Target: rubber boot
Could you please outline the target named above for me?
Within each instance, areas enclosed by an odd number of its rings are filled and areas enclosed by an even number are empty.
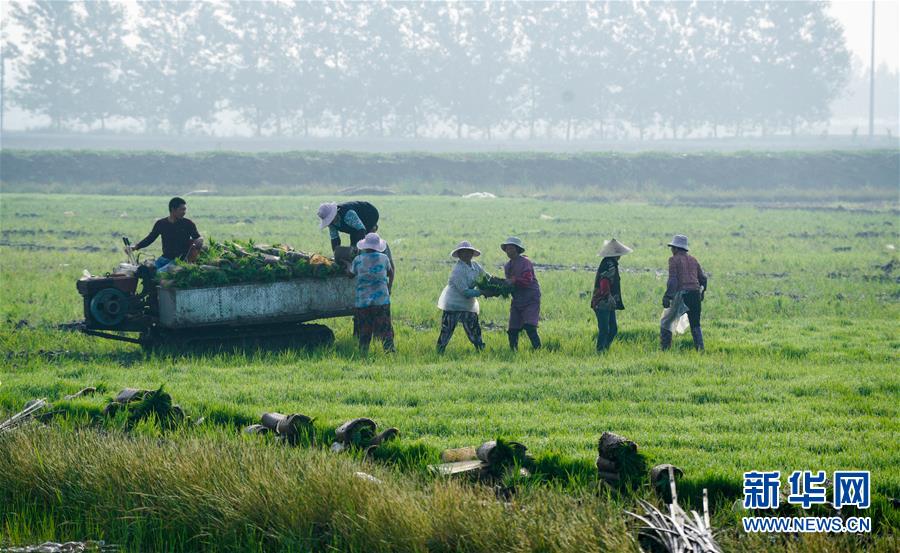
[[[695,348],[698,351],[704,351],[704,344],[701,326],[691,327],[691,332]]]
[[[536,327],[532,325],[525,325],[525,331],[531,342],[533,349],[537,350],[541,348],[541,341]]]
[[[383,348],[386,353],[395,353],[396,350],[393,338],[388,338],[383,340]]]
[[[673,337],[672,332],[666,329],[660,329],[660,346],[663,351],[670,349],[672,342]]]
[[[371,341],[371,336],[359,339],[359,346],[360,352],[364,355],[368,354],[369,348]]]
[[[518,349],[519,332],[518,328],[517,330],[508,330],[508,336],[510,349],[513,351],[517,351]]]

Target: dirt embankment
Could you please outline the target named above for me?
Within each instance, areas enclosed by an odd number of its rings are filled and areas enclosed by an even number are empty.
[[[900,152],[894,150],[791,152],[694,153],[690,154],[660,153],[621,154],[615,153],[551,154],[533,153],[469,154],[302,152],[244,154],[229,152],[182,154],[154,152],[4,150],[0,155],[0,181],[6,191],[31,191],[133,194],[188,191],[195,187],[207,187],[224,194],[304,192],[338,192],[350,186],[405,193],[441,194],[481,190],[496,192],[561,194],[588,197],[606,194],[645,198],[701,191],[724,198],[757,195],[767,198],[822,195],[825,190],[834,198],[851,202],[854,194],[887,199],[896,198],[900,168]]]

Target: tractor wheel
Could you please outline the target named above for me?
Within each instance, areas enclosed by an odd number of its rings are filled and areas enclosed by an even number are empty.
[[[127,295],[121,290],[114,288],[105,288],[94,295],[90,303],[90,313],[94,320],[106,327],[114,327],[120,324],[124,320],[129,308],[129,300]]]
[[[328,326],[317,324],[304,324],[298,326],[298,332],[291,337],[296,337],[297,345],[309,348],[319,347],[332,345],[336,339],[333,332]]]

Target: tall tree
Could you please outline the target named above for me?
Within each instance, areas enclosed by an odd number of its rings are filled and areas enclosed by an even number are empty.
[[[155,129],[165,123],[169,131],[180,134],[185,131],[189,122],[194,121],[200,125],[211,123],[221,106],[220,101],[225,94],[224,77],[228,56],[226,33],[218,13],[219,6],[205,2],[175,2],[157,0],[140,4],[142,15],[137,31],[140,42],[138,65],[141,81],[135,92],[137,112],[146,119],[148,128]]]
[[[439,111],[435,108],[439,88],[437,68],[430,61],[436,58],[439,45],[435,37],[436,3],[420,1],[412,3],[395,4],[397,29],[402,45],[402,50],[394,61],[397,78],[392,97],[396,100],[393,107],[395,114],[395,130],[397,134],[418,138],[423,126],[428,123],[428,114]]]
[[[73,54],[73,37],[76,27],[77,13],[76,4],[68,2],[37,1],[29,5],[16,2],[11,8],[11,16],[21,28],[29,46],[21,50],[27,51],[18,65],[19,83],[10,96],[16,104],[33,113],[48,116],[56,129],[60,130],[66,120],[73,118],[77,110],[76,106],[80,83],[75,64],[71,63]]]
[[[88,125],[98,120],[102,129],[106,129],[106,121],[111,117],[126,114],[128,104],[127,91],[128,86],[130,57],[132,53],[123,42],[125,30],[125,11],[120,3],[100,1],[79,3],[83,11],[75,21],[76,29],[73,33],[73,54],[70,62],[74,64],[78,92],[77,116]]]
[[[437,89],[435,94],[446,116],[452,124],[457,138],[462,138],[464,127],[478,129],[484,138],[491,138],[493,127],[508,119],[511,74],[508,55],[513,36],[509,14],[510,4],[499,2],[479,2],[467,3],[445,2],[438,9],[436,23],[437,57],[433,61]]]
[[[327,106],[327,86],[326,77],[330,70],[326,63],[327,52],[320,46],[330,42],[331,26],[329,22],[330,6],[324,2],[305,0],[295,2],[291,8],[290,31],[293,35],[284,46],[290,50],[291,68],[286,76],[287,89],[283,104],[291,123],[292,133],[297,135],[301,126],[303,136],[309,136],[310,125],[320,123]]]
[[[763,129],[780,126],[789,128],[793,136],[799,124],[826,120],[829,114],[829,105],[846,83],[849,71],[849,54],[844,43],[842,30],[835,20],[826,14],[824,5],[818,2],[804,1],[800,2],[762,2],[754,4],[756,24],[756,41],[751,46],[751,55],[759,62],[750,74],[753,87],[749,110],[756,115]]]
[[[10,8],[10,4],[2,4],[0,7],[0,133],[5,127],[7,91],[7,62],[14,63],[22,54],[21,50],[14,40],[10,32],[9,21],[6,11]]]
[[[292,4],[276,2],[228,2],[223,24],[229,33],[226,47],[230,54],[227,60],[230,85],[227,89],[229,103],[254,130],[254,134],[260,136],[268,126],[274,126],[276,135],[281,135],[286,117],[289,117],[288,97],[291,93],[289,83],[298,65]]]

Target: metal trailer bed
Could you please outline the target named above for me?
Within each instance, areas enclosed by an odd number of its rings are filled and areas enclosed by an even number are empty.
[[[85,298],[85,320],[82,332],[95,336],[153,347],[170,344],[208,343],[284,336],[300,347],[333,342],[334,334],[326,325],[301,324],[316,320],[353,315],[355,300],[355,281],[348,277],[306,278],[268,283],[251,283],[213,287],[184,289],[156,287],[155,294],[138,296],[134,291],[136,282],[125,288],[114,279],[106,279],[111,283],[97,282],[95,290],[86,285],[79,288]],[[140,332],[140,338],[129,337],[121,332]],[[95,306],[95,298],[104,303]]]

